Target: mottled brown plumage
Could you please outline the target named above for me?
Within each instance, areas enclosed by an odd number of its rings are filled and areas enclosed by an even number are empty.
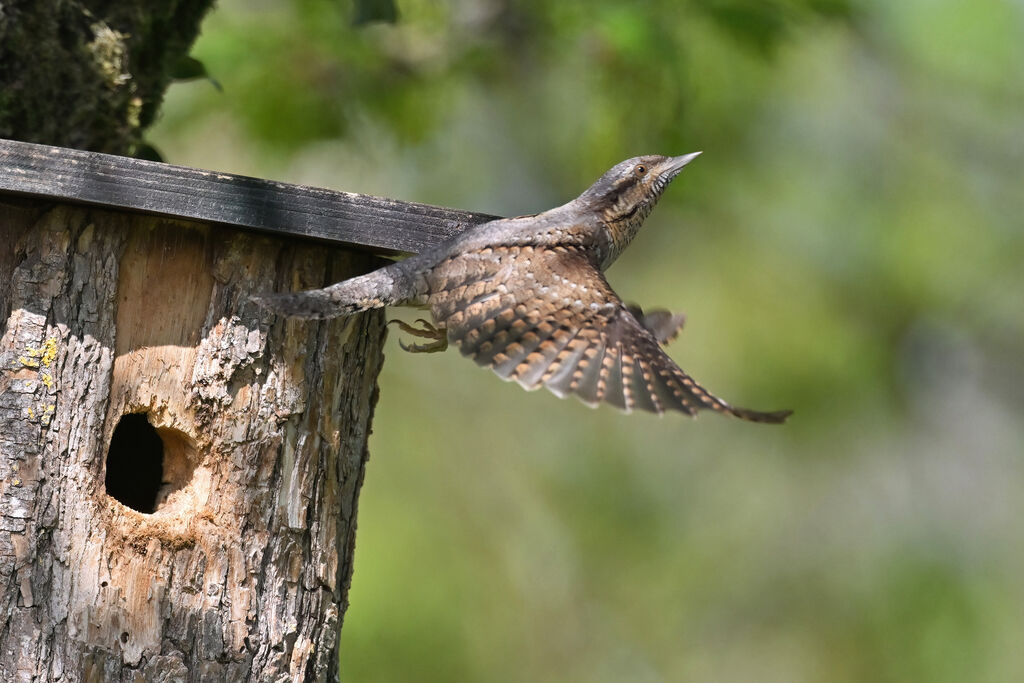
[[[435,341],[403,348],[416,351],[442,351],[449,341],[482,366],[531,390],[543,386],[559,396],[575,395],[592,406],[604,401],[625,411],[642,410],[658,413],[673,409],[693,416],[703,408],[758,422],[783,422],[790,411],[765,413],[733,407],[702,388],[667,356],[660,346],[676,337],[685,317],[658,310],[645,314],[637,307],[624,304],[605,280],[603,272],[629,244],[667,185],[696,154],[679,157],[648,156],[631,159],[614,166],[576,200],[538,215],[492,221],[471,229],[436,248],[362,276],[311,292],[271,295],[256,299],[260,304],[287,315],[312,318],[333,317],[387,305],[427,306],[435,323],[416,328],[399,322],[401,329]]]

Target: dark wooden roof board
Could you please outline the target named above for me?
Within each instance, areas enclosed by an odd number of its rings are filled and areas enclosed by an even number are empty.
[[[489,215],[379,197],[292,184],[106,154],[0,139],[0,191],[17,194],[236,226],[293,237],[308,238],[386,252],[417,252],[436,244],[470,226],[496,218]]]

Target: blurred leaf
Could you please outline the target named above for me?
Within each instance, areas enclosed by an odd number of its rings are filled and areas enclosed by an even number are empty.
[[[787,17],[782,8],[775,2],[760,0],[756,2],[728,0],[703,0],[701,3],[708,16],[739,43],[766,56],[771,55],[789,29]]]
[[[139,159],[158,162],[164,162],[164,156],[156,147],[149,143],[143,142],[136,146],[133,156]]]
[[[183,57],[172,67],[170,72],[171,78],[177,81],[185,81],[203,78],[207,79],[218,91],[223,92],[222,87],[218,81],[209,75],[205,66],[200,60],[190,56]]]
[[[359,26],[374,22],[396,23],[397,19],[397,8],[394,0],[354,0],[354,13],[352,21],[353,25]]]
[[[855,16],[855,9],[852,0],[809,0],[809,7],[814,11],[823,16],[849,19]]]

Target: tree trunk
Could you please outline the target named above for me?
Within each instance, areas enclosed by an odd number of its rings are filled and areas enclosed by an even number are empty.
[[[277,319],[247,303],[250,294],[271,289],[316,287],[370,269],[373,257],[318,245],[300,244],[217,226],[9,198],[0,202],[0,325],[0,576],[4,608],[0,615],[0,680],[7,681],[320,681],[337,679],[337,642],[351,571],[356,512],[385,330],[380,312],[323,322]]]
[[[321,323],[275,320],[246,303],[249,294],[273,288],[320,286],[370,268],[371,257],[318,246],[302,246],[217,226],[0,197],[0,584],[5,608],[0,613],[0,681],[158,681],[325,680],[337,678],[336,646],[350,579],[357,496],[363,473],[384,329],[381,313]],[[0,137],[122,154],[134,151],[155,115],[176,63],[186,56],[211,0],[16,0],[0,3]]]
[[[131,153],[141,140],[142,131],[153,122],[176,65],[187,55],[199,31],[199,22],[214,0],[6,0],[0,4],[0,137],[117,154]]]

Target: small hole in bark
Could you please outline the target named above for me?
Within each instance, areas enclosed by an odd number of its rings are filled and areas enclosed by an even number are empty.
[[[104,581],[102,582],[101,582],[100,586],[104,588],[108,586],[108,582]]]
[[[129,638],[129,633],[127,632],[123,632],[120,636],[120,640],[122,644],[126,644]]]
[[[187,434],[169,427],[154,428],[150,423],[146,413],[131,413],[123,416],[114,430],[107,456],[105,481],[107,494],[127,506],[144,513],[155,513],[172,493],[185,487],[191,481],[196,461],[196,444]]]
[[[113,433],[107,455],[105,485],[107,494],[129,507],[144,513],[155,512],[157,495],[162,482],[164,452],[163,442],[155,429],[149,422],[145,413],[133,413],[122,416]]]

